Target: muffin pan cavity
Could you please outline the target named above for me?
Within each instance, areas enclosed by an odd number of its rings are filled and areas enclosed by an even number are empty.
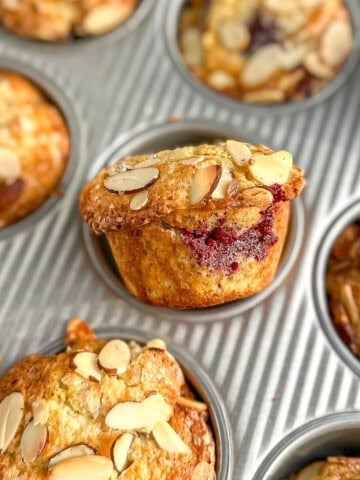
[[[144,304],[133,297],[128,291],[119,275],[106,240],[102,237],[97,237],[91,233],[85,224],[83,228],[85,244],[90,257],[96,269],[108,286],[120,297],[129,303],[151,314],[172,319],[208,321],[226,318],[242,313],[256,305],[270,295],[279,285],[289,272],[297,256],[301,243],[304,227],[304,219],[302,207],[300,200],[291,202],[291,218],[287,237],[276,275],[272,283],[260,293],[244,299],[212,307],[199,309],[175,310],[163,307],[156,307]],[[148,153],[178,146],[212,143],[230,138],[247,141],[254,144],[261,143],[254,136],[243,131],[236,132],[221,125],[207,122],[193,121],[179,123],[161,124],[148,129],[134,132],[114,142],[96,162],[89,173],[89,180],[102,168],[128,156],[144,153]]]

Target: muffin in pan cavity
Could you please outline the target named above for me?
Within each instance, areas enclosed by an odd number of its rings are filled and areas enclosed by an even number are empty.
[[[65,42],[74,38],[99,36],[116,28],[132,16],[142,0],[0,0],[0,23],[4,28],[17,35],[50,42]]]
[[[310,98],[323,90],[330,93],[338,82],[342,81],[348,64],[355,65],[355,60],[350,58],[355,51],[355,36],[352,17],[345,2],[341,0],[288,0],[284,1],[262,0],[241,1],[235,0],[189,0],[185,2],[178,1],[178,46],[183,62],[195,78],[210,89],[228,98],[251,104],[277,104],[290,103]],[[324,88],[331,84],[331,89]]]
[[[300,427],[288,435],[267,455],[254,476],[252,480],[356,480],[360,477],[360,412],[344,412],[331,414],[314,420]]]
[[[76,317],[67,324],[66,347],[54,352],[54,344],[46,355],[33,354],[16,363],[0,380],[0,475],[3,480],[18,478],[37,479],[64,479],[114,480],[118,478],[142,480],[153,478],[208,480],[229,480],[231,467],[225,467],[231,456],[221,457],[231,450],[231,437],[224,453],[217,442],[228,425],[221,424],[224,412],[213,423],[212,412],[221,406],[214,391],[199,380],[203,392],[209,392],[209,397],[199,398],[186,377],[186,373],[161,339],[154,339],[145,334],[126,332],[124,337],[109,335],[105,338],[97,338],[88,324]],[[210,398],[215,401],[215,406],[207,403]]]
[[[98,234],[105,234],[118,268],[130,292],[138,299],[148,304],[178,309],[203,308],[251,296],[265,289],[271,282],[275,274],[285,240],[289,221],[290,201],[299,196],[304,184],[303,171],[292,164],[292,156],[286,151],[274,151],[262,145],[257,146],[228,139],[215,145],[206,144],[179,148],[124,159],[120,157],[116,163],[103,169],[84,187],[80,200],[81,213],[91,230]]]

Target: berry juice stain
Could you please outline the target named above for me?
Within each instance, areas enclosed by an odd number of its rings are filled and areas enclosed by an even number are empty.
[[[190,231],[183,229],[181,231],[184,242],[193,251],[199,265],[207,267],[214,270],[221,269],[230,274],[236,272],[239,267],[239,256],[249,259],[253,259],[257,261],[262,261],[268,254],[272,246],[277,242],[278,238],[273,231],[274,223],[274,216],[271,208],[261,212],[262,219],[256,224],[240,234],[237,228],[224,225],[226,219],[220,219],[211,231],[205,227]]]

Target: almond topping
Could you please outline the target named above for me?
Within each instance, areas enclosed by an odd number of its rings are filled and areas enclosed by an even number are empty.
[[[314,76],[321,79],[329,79],[333,77],[335,72],[331,67],[326,64],[322,62],[317,52],[313,51],[306,55],[303,64],[307,71]]]
[[[242,81],[246,86],[253,87],[260,85],[269,79],[281,67],[281,63],[282,48],[276,44],[269,44],[258,49],[245,64],[242,73]]]
[[[160,448],[171,453],[186,454],[190,454],[191,450],[183,441],[180,437],[175,431],[168,423],[163,421],[164,422],[158,422],[154,427],[152,433],[156,441]]]
[[[218,165],[210,165],[204,168],[199,168],[194,175],[193,182],[190,188],[189,195],[189,199],[190,205],[194,205],[200,202],[211,195],[214,190],[215,190],[220,179],[222,168]]]
[[[272,204],[273,200],[273,195],[271,191],[266,188],[260,187],[251,187],[243,190],[241,193],[244,200],[250,202],[251,204],[268,205]]]
[[[352,46],[353,44],[351,27],[348,21],[344,20],[335,20],[330,23],[321,37],[319,49],[320,56],[324,62],[332,67],[337,67],[343,63],[351,52]]]
[[[90,455],[95,455],[95,450],[91,447],[85,444],[79,444],[77,445],[71,446],[62,450],[51,458],[48,464],[49,469],[53,467],[57,464],[66,460],[83,456]]]
[[[159,170],[154,167],[149,167],[147,168],[139,168],[118,173],[108,177],[104,181],[104,186],[109,190],[115,192],[134,192],[139,191],[152,184],[158,179],[159,175]]]
[[[24,400],[22,394],[18,392],[15,392],[8,395],[1,401],[0,406],[0,452],[5,451],[12,440],[15,436],[23,416]]]
[[[146,189],[135,194],[131,200],[130,205],[130,209],[133,210],[139,210],[147,204],[148,200],[148,193]]]
[[[211,198],[218,199],[224,199],[227,195],[228,188],[233,179],[232,172],[228,169],[223,167],[221,175],[217,186],[211,195]]]
[[[268,155],[255,153],[253,157],[253,163],[248,167],[251,174],[256,180],[265,185],[270,186],[274,184],[283,184],[288,180],[292,167],[292,155],[285,151],[281,150]]]
[[[249,45],[251,39],[249,31],[245,24],[239,19],[228,19],[224,21],[219,25],[218,32],[219,37],[220,41],[225,48],[230,50],[241,51],[245,50]]]
[[[111,454],[114,465],[117,471],[120,473],[129,465],[128,456],[129,451],[135,435],[129,433],[125,433],[117,438],[114,443],[112,447]]]
[[[177,404],[184,407],[201,411],[206,411],[208,407],[207,406],[204,402],[200,402],[195,400],[184,397],[179,396],[176,401]]]
[[[9,149],[4,147],[0,147],[0,179],[3,178],[7,182],[12,182],[16,180],[20,175],[21,171],[21,167],[19,159],[15,153]]]
[[[226,144],[226,148],[228,152],[231,156],[234,163],[241,167],[249,164],[251,159],[252,155],[251,151],[247,145],[241,142],[236,141],[232,140],[227,140]]]
[[[321,461],[317,461],[312,463],[304,468],[295,476],[295,480],[312,480],[316,477],[319,472],[321,468],[325,463],[326,462]]]
[[[94,381],[99,382],[101,378],[101,372],[98,366],[97,358],[98,358],[96,354],[92,352],[82,351],[73,354],[70,358],[70,368],[80,375],[84,378]]]
[[[340,292],[340,295],[342,303],[349,317],[351,322],[354,327],[359,325],[360,319],[359,311],[354,297],[351,285],[348,282],[342,285]]]
[[[20,448],[22,457],[25,462],[30,463],[36,460],[40,456],[44,449],[47,442],[48,436],[48,429],[46,425],[41,423],[36,425],[33,419],[25,428],[22,435],[20,444]]]
[[[111,460],[105,457],[96,455],[85,455],[60,462],[50,469],[48,476],[49,480],[80,480],[84,479],[89,480],[109,480],[114,473],[113,464]]]
[[[101,368],[109,375],[119,375],[125,372],[127,368],[131,358],[131,354],[128,345],[124,341],[120,340],[111,340],[106,344],[100,352],[98,356],[98,361]]]
[[[195,165],[203,161],[205,157],[202,155],[201,155],[197,157],[192,157],[182,160],[181,163],[185,165]]]
[[[136,164],[130,166],[134,169],[150,167],[158,164],[162,161],[154,155],[151,155],[146,159]]]
[[[166,350],[166,345],[164,341],[160,339],[153,339],[149,341],[148,341],[146,345],[147,348],[155,348],[163,350]]]
[[[90,10],[83,19],[82,26],[82,30],[85,34],[92,35],[98,35],[106,32],[114,28],[131,14],[131,6],[126,6],[126,2],[121,2],[123,3],[113,5],[109,4],[100,5]]]
[[[47,404],[43,399],[39,399],[39,400],[34,401],[32,405],[33,415],[33,420],[35,425],[39,424],[43,424],[45,425],[47,423],[49,414],[49,410]]]
[[[156,393],[148,397],[141,402],[125,402],[115,405],[108,413],[105,418],[105,424],[109,427],[118,430],[140,430],[151,431],[156,423],[160,421],[166,421],[172,416],[172,408],[165,400],[161,394]]]
[[[197,464],[192,473],[191,478],[190,480],[215,480],[216,478],[215,472],[213,466],[210,464],[204,461],[203,461],[198,464]]]

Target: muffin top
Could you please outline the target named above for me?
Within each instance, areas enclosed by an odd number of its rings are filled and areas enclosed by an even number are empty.
[[[307,479],[312,480],[357,480],[360,475],[360,458],[339,456],[337,457],[328,457],[326,461],[316,461],[301,470],[298,474],[291,476],[289,480],[303,480]]]
[[[0,228],[16,221],[27,215],[39,206],[56,188],[66,168],[70,147],[70,139],[68,129],[62,116],[58,110],[43,94],[38,88],[25,78],[15,73],[0,70],[0,222]]]
[[[20,0],[0,0],[0,23],[10,31],[19,35],[49,41],[68,41],[74,36],[93,36],[100,35],[116,27],[128,18],[133,12],[140,0]]]
[[[80,198],[80,208],[81,214],[95,234],[118,230],[124,227],[135,228],[160,219],[166,222],[173,216],[200,215],[205,212],[255,206],[264,210],[275,202],[290,200],[299,196],[304,185],[303,171],[292,164],[292,155],[284,150],[274,152],[263,145],[256,146],[231,140],[223,144],[191,146],[125,159],[101,170],[95,178],[85,185]]]
[[[67,348],[65,352],[50,356],[31,355],[15,364],[0,380],[0,476],[3,480],[18,479],[36,480],[48,478],[66,480],[83,478],[99,480],[128,479],[141,480],[166,478],[173,479],[213,480],[215,457],[214,441],[207,422],[207,405],[196,400],[185,380],[179,364],[167,350],[163,341],[155,339],[142,346],[134,342],[97,340],[89,325],[76,317],[69,322],[67,333]]]

